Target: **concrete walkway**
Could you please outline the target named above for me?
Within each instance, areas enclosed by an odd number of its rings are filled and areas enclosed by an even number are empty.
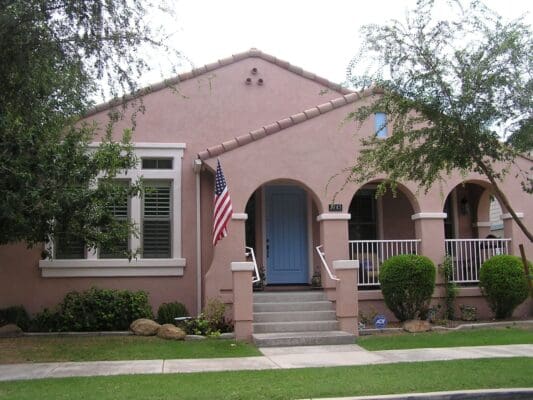
[[[435,348],[404,350],[368,351],[356,345],[317,346],[270,348],[261,348],[263,356],[234,358],[154,360],[43,363],[25,364],[8,364],[0,365],[0,381],[85,376],[98,376],[138,374],[185,373],[197,372],[276,369],[365,365],[405,362],[507,357],[533,357],[533,345],[521,345],[486,346],[451,348]]]

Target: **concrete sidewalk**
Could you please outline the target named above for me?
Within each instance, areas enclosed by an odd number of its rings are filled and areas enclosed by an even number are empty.
[[[533,345],[479,346],[475,347],[414,349],[408,350],[367,351],[356,345],[317,346],[295,347],[261,348],[263,356],[253,357],[201,359],[151,360],[84,362],[39,363],[31,364],[8,364],[0,365],[0,381],[68,377],[141,374],[182,373],[217,371],[257,370],[366,365],[407,362],[508,357],[533,357]]]

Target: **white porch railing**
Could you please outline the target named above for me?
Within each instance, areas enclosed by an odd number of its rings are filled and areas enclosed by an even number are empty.
[[[445,239],[446,254],[452,258],[453,268],[453,274],[452,278],[455,283],[475,283],[479,282],[479,270],[483,262],[495,255],[508,254],[509,250],[509,246],[511,239]]]
[[[322,250],[323,245],[320,245],[315,248],[321,260],[322,264],[326,271],[330,279],[334,280],[335,281],[339,281],[339,279],[334,275],[332,273],[329,267],[325,258],[325,254]]]
[[[403,254],[418,254],[418,250],[421,239],[410,239],[408,240],[353,240],[349,241],[350,258],[354,260],[359,260],[359,286],[379,286],[379,273],[381,264],[390,257]]]
[[[252,281],[252,283],[260,282],[261,278],[256,261],[254,249],[251,247],[246,246],[246,251],[245,255],[248,257],[251,257],[252,261],[254,265],[254,275]]]

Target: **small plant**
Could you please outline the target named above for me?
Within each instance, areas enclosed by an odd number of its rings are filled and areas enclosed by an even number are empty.
[[[321,274],[319,269],[317,268],[314,273],[312,277],[311,282],[312,287],[316,288],[320,288],[322,286],[321,279]]]
[[[0,310],[0,326],[8,324],[15,324],[24,331],[28,330],[30,323],[30,318],[28,314],[23,306],[12,306]]]
[[[50,310],[46,308],[41,312],[35,314],[31,321],[29,330],[33,332],[57,332],[62,330],[61,328],[64,326],[62,317],[58,310]]]
[[[377,310],[372,306],[371,306],[369,311],[366,314],[364,311],[360,311],[359,314],[359,321],[360,325],[363,325],[363,329],[367,326],[372,324],[374,320],[374,319],[378,314]]]
[[[522,262],[519,257],[507,255],[498,255],[489,259],[482,264],[480,271],[480,287],[497,319],[506,318],[511,316],[515,308],[525,300],[528,296],[528,282],[524,272]],[[531,263],[529,262],[529,268],[531,269]]]
[[[476,321],[477,319],[477,309],[475,306],[469,305],[460,305],[461,316],[461,320],[464,321]]]
[[[379,276],[381,287],[385,302],[389,308],[394,314],[399,321],[404,321],[417,318],[427,310],[429,306],[429,302],[433,293],[435,285],[435,266],[429,258],[417,255],[399,255],[390,258],[383,263]]]
[[[190,316],[186,308],[182,303],[178,302],[173,302],[171,303],[164,303],[159,306],[157,314],[157,322],[161,324],[165,324],[169,323],[171,324],[175,324],[175,317],[183,317]]]
[[[195,318],[183,322],[184,328],[188,334],[211,336],[218,336],[222,333],[232,331],[232,324],[226,320],[225,316],[226,306],[223,302],[216,298],[208,300],[203,312]]]
[[[440,269],[443,276],[445,292],[445,305],[444,315],[445,319],[451,320],[455,320],[455,307],[454,303],[458,293],[458,288],[455,282],[453,282],[453,265],[452,260],[450,256],[446,256],[443,263],[440,265]]]

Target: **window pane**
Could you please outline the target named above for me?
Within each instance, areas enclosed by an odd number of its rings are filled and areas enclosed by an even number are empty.
[[[387,136],[387,117],[385,113],[375,113],[375,128],[376,136],[379,138],[386,138]]]
[[[143,240],[143,258],[171,258],[171,220],[172,216],[171,201],[171,182],[145,182],[146,191],[144,196],[143,213],[143,230],[142,234]]]
[[[124,238],[119,241],[112,246],[101,246],[99,253],[99,258],[125,258],[129,249],[129,238]],[[129,201],[126,195],[110,206],[109,205],[109,209],[112,213],[115,219],[119,221],[127,221],[129,218]],[[128,185],[128,182],[124,181],[120,181],[119,184],[124,185]]]
[[[147,158],[143,158],[142,161],[142,169],[172,169],[173,167],[172,159],[170,158],[155,159]]]
[[[349,240],[377,240],[377,203],[375,197],[375,190],[362,189],[355,195],[350,205],[349,210],[352,219],[349,222]]]
[[[55,248],[55,257],[58,259],[85,259],[85,246],[84,241],[78,238],[70,236],[63,234],[58,234],[54,244]]]

